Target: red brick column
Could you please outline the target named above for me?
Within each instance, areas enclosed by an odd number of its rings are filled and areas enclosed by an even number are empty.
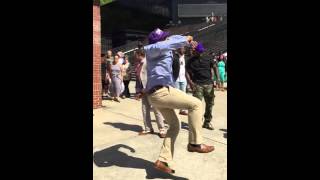
[[[94,5],[93,6],[93,108],[98,108],[102,106],[102,96],[101,71],[101,42],[100,15],[100,6]]]

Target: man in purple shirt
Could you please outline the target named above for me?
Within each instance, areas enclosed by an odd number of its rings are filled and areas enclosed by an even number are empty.
[[[145,46],[144,49],[146,53],[147,65],[147,73],[148,77],[146,89],[147,95],[150,102],[153,106],[160,110],[161,113],[168,123],[170,127],[168,130],[162,146],[158,160],[155,163],[155,168],[167,173],[174,173],[174,170],[169,167],[168,163],[173,160],[174,148],[175,141],[180,129],[180,122],[174,110],[175,109],[187,109],[189,112],[188,116],[189,132],[189,143],[186,149],[190,152],[208,153],[213,151],[214,147],[203,144],[202,133],[201,134],[202,126],[202,114],[203,110],[202,103],[200,100],[185,93],[175,88],[172,75],[172,60],[173,56],[172,51],[185,46],[196,44],[193,40],[192,36],[185,36],[175,35],[169,36],[169,33],[158,29],[156,29],[149,34],[149,45]]]

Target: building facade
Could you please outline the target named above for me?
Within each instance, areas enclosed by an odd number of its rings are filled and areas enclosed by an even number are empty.
[[[100,20],[101,22],[100,13],[100,7],[99,3],[94,2],[93,5],[93,108],[98,108],[102,106],[102,98],[101,94],[102,94],[101,73],[101,29]]]

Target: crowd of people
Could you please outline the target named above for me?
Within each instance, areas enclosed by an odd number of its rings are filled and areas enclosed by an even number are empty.
[[[113,56],[112,50],[108,50],[106,55],[103,55],[101,64],[102,82],[102,96],[105,97],[109,97],[113,100],[117,102],[120,102],[119,98],[130,98],[129,84],[131,79],[131,75],[132,67],[129,61],[128,56],[125,56],[123,52],[119,51]]]
[[[102,78],[103,96],[108,96],[116,102],[120,102],[120,98],[130,98],[129,84],[131,80],[131,73],[135,71],[135,94],[134,99],[141,100],[142,106],[142,114],[144,126],[143,130],[138,135],[155,134],[151,121],[151,109],[154,112],[159,132],[160,138],[164,138],[159,157],[154,166],[161,171],[168,173],[174,173],[174,170],[170,168],[169,163],[173,160],[174,148],[174,144],[181,127],[179,119],[174,110],[179,108],[179,114],[188,116],[189,134],[189,143],[186,149],[190,152],[208,153],[213,151],[215,147],[203,144],[201,128],[205,128],[210,130],[214,129],[211,123],[212,119],[212,108],[214,104],[215,95],[214,91],[225,91],[224,83],[227,81],[227,53],[222,53],[205,55],[206,48],[199,42],[194,41],[192,36],[188,36],[174,35],[170,36],[168,32],[157,29],[150,33],[148,38],[149,44],[145,46],[139,43],[139,48],[134,53],[132,66],[129,61],[129,57],[124,55],[121,51],[114,55],[110,49],[102,59]],[[202,105],[202,98],[205,102],[205,108]],[[167,130],[165,124],[168,124],[169,128]],[[202,113],[204,108],[205,110],[204,116]],[[186,93],[189,91],[192,95]]]
[[[112,51],[108,49],[107,54],[102,54],[101,70],[102,76],[102,97],[109,97],[116,102],[120,102],[119,97],[124,99],[126,98],[130,98],[131,94],[129,88],[129,84],[131,80],[131,76],[137,65],[139,60],[135,60],[131,64],[129,60],[129,56],[125,56],[123,52],[119,51],[114,56]],[[193,92],[187,79],[186,68],[186,63],[192,56],[190,52],[186,52],[187,48],[183,47],[173,51],[173,63],[172,67],[173,73],[173,78],[175,83],[175,87],[185,92]],[[218,54],[212,53],[207,58],[213,61],[213,67],[212,78],[214,85],[216,91],[226,91],[225,83],[227,82],[227,53],[218,52]],[[180,114],[187,115],[187,111],[181,109]],[[132,59],[136,59],[136,54],[135,56],[136,50]],[[138,44],[139,50],[141,49],[141,45]]]

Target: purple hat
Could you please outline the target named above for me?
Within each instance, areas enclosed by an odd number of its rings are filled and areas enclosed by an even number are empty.
[[[200,43],[199,42],[195,49],[198,53],[203,53],[205,50],[202,44]]]
[[[158,28],[156,29],[150,33],[148,37],[149,43],[149,44],[153,44],[159,41],[161,41],[168,37],[169,36],[169,32],[163,31],[160,29]]]

